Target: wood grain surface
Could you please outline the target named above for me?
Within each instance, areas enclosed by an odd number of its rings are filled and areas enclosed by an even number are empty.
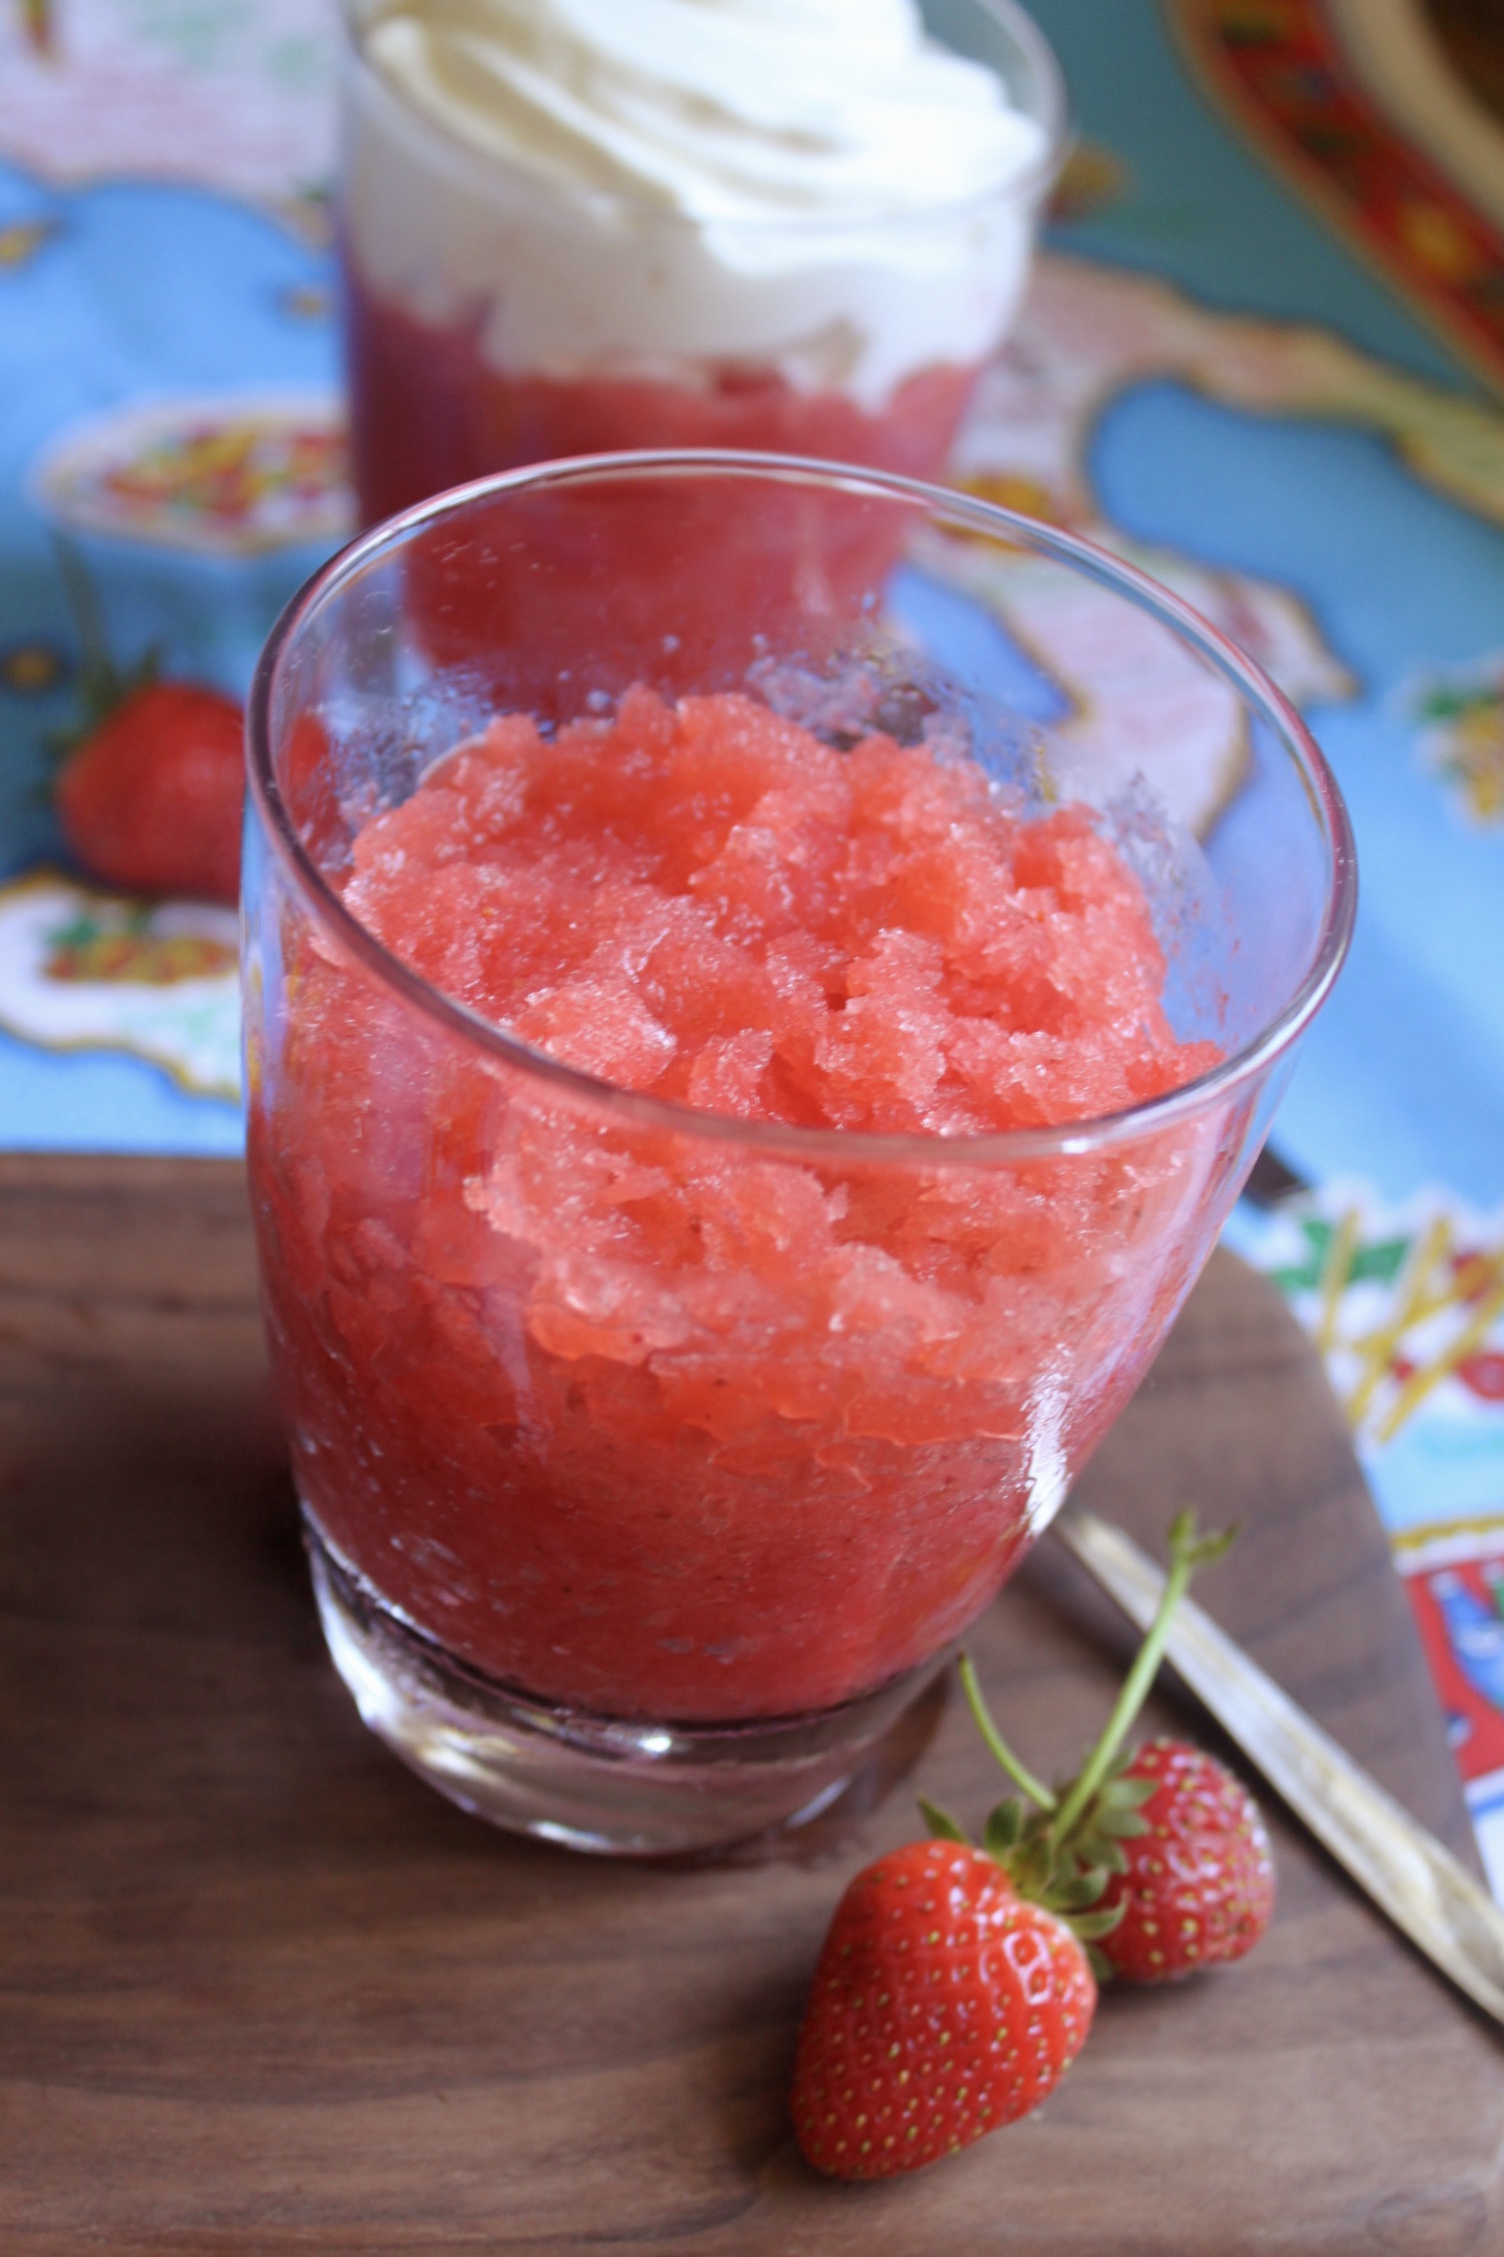
[[[7,1486],[0,1530],[0,2248],[32,2257],[101,2250],[165,2257],[626,2249],[700,2257],[913,2257],[996,2250],[1022,2257],[1228,2257],[1289,2250],[1447,2257],[1504,2250],[1504,2051],[1295,1828],[1271,1811],[1282,1893],[1276,1928],[1249,1962],[1165,1991],[1110,1990],[1083,2058],[1037,2115],[912,2180],[854,2189],[816,2180],[794,2151],[785,2105],[796,2018],[826,1919],[844,1882],[869,1856],[915,1832],[915,1785],[977,1822],[997,1784],[958,1703],[932,1699],[840,1807],[803,1835],[701,1867],[612,1866],[492,1833],[419,1785],[363,1731],[321,1652],[265,1384],[240,1171],[214,1163],[0,1159],[0,1429]],[[1155,1542],[1179,1502],[1246,1524],[1240,1545],[1200,1586],[1207,1606],[1425,1821],[1462,1848],[1466,1826],[1423,1663],[1339,1419],[1312,1358],[1270,1288],[1219,1255],[1144,1390],[1080,1485],[1091,1503]],[[1127,1638],[1113,1613],[1051,1543],[979,1625],[973,1648],[1009,1733],[1036,1769],[1066,1764],[1098,1727]],[[1192,1722],[1167,1688],[1153,1721]]]

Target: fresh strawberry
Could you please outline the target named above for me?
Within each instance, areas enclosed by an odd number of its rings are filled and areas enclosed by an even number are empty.
[[[1053,2088],[1088,2036],[1098,1991],[1084,1949],[1062,1919],[1022,1899],[992,1856],[968,1846],[935,1840],[910,1844],[870,1865],[852,1881],[837,1909],[820,1958],[799,2042],[794,2079],[792,2116],[806,2158],[821,2171],[847,2178],[880,2178],[930,2163],[1026,2113]]]
[[[1267,1839],[1250,1797],[1214,1760],[1178,1743],[1157,1740],[1128,1758],[1121,1750],[1163,1656],[1174,1611],[1196,1568],[1225,1551],[1234,1532],[1202,1538],[1185,1512],[1170,1528],[1170,1567],[1160,1605],[1100,1739],[1075,1778],[1054,1790],[1025,1769],[996,1729],[969,1658],[961,1656],[960,1678],[981,1735],[1021,1793],[993,1810],[978,1850],[944,1812],[920,1802],[935,1839],[898,1850],[860,1872],[839,1904],[818,1964],[796,2056],[792,2114],[800,2147],[816,2168],[846,2178],[881,2177],[923,2166],[1028,2112],[1051,2089],[1084,2043],[1096,2005],[1096,1976],[1118,1972],[1158,1979],[1240,1955],[1262,1935],[1273,1909],[1274,1874]]]
[[[1137,1808],[1145,1830],[1120,1840],[1126,1870],[1110,1876],[1100,1901],[1103,1910],[1123,1906],[1119,1923],[1100,1939],[1099,1947],[1118,1974],[1142,1981],[1165,1980],[1245,1955],[1267,1930],[1274,1908],[1275,1878],[1269,1840],[1256,1804],[1241,1783],[1211,1756],[1185,1743],[1159,1738],[1139,1747],[1118,1777],[1149,1784],[1150,1792]]]
[[[1156,1981],[1240,1957],[1258,1941],[1272,1918],[1276,1878],[1269,1843],[1255,1804],[1239,1782],[1211,1757],[1182,1743],[1162,1739],[1125,1754],[1124,1745],[1157,1671],[1177,1604],[1197,1568],[1224,1552],[1235,1533],[1199,1538],[1189,1515],[1181,1513],[1170,1530],[1170,1565],[1159,1607],[1099,1741],[1074,1779],[1053,1790],[1029,1774],[997,1732],[969,1659],[961,1657],[961,1681],[981,1734],[1023,1795],[992,1812],[984,1840],[1023,1895],[1067,1914],[1089,1947],[1095,1972]],[[933,1832],[960,1839],[953,1821],[926,1806]]]
[[[89,873],[114,887],[138,893],[188,895],[233,905],[238,895],[244,776],[241,709],[229,698],[198,684],[149,680],[130,691],[69,755],[58,775],[55,803],[69,850]]]

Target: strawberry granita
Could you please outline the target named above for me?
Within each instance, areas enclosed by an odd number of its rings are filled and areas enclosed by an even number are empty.
[[[486,359],[472,323],[432,324],[371,293],[352,264],[345,278],[346,355],[350,372],[352,465],[361,521],[369,525],[483,473],[580,455],[669,446],[732,448],[851,462],[923,479],[941,473],[984,365],[936,363],[907,378],[880,407],[866,407],[835,385],[810,389],[794,384],[776,368],[732,361],[702,368],[695,383],[611,373],[565,377],[497,369]]]
[[[252,1053],[252,1162],[271,1327],[304,1502],[332,1552],[381,1600],[471,1668],[542,1699],[617,1717],[736,1721],[827,1709],[933,1656],[989,1599],[1133,1385],[1207,1249],[1210,1177],[1231,1167],[1229,1139],[1185,1120],[1097,1150],[999,1156],[970,1140],[1127,1111],[1209,1069],[1221,1052],[1176,1038],[1162,1004],[1166,965],[1139,880],[1084,807],[1027,810],[938,730],[916,744],[873,733],[832,745],[744,692],[665,699],[638,687],[609,712],[542,731],[526,713],[505,713],[354,834],[344,905],[410,972],[577,1074],[549,1074],[462,1041],[308,927],[284,935],[276,1060]]]

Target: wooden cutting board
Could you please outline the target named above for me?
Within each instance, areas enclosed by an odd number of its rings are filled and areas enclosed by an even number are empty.
[[[366,1735],[322,1654],[265,1389],[241,1174],[217,1163],[0,1159],[0,1434],[8,1483],[0,1535],[0,1980],[0,2247],[31,2257],[100,2249],[161,2257],[625,2248],[694,2257],[933,2257],[997,2249],[1021,2257],[1227,2257],[1289,2250],[1447,2257],[1504,2250],[1504,2048],[1275,1809],[1278,1924],[1250,1962],[1166,1992],[1109,1991],[1084,2056],[1043,2110],[928,2174],[864,2189],[817,2181],[794,2151],[785,2105],[796,2018],[826,1919],[846,1879],[873,1854],[915,1832],[914,1785],[978,1822],[998,1784],[957,1701],[931,1700],[842,1807],[783,1845],[697,1868],[611,1866],[499,1835],[441,1802]],[[1081,1483],[1083,1497],[1153,1541],[1183,1500],[1246,1533],[1200,1589],[1209,1608],[1422,1819],[1462,1849],[1468,1834],[1429,1681],[1342,1427],[1313,1359],[1270,1288],[1219,1254],[1140,1396]],[[973,1646],[1011,1737],[1048,1774],[1096,1731],[1127,1641],[1114,1615],[1050,1543],[980,1625]],[[1195,1723],[1168,1693],[1153,1722]]]

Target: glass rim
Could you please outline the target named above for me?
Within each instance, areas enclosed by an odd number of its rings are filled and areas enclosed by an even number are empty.
[[[1044,147],[1031,163],[1002,182],[964,197],[947,199],[912,210],[845,213],[830,218],[791,212],[759,217],[699,218],[649,199],[602,188],[578,194],[580,209],[611,214],[629,213],[665,228],[730,236],[788,232],[839,237],[879,227],[899,230],[958,220],[1002,202],[1026,203],[1044,197],[1063,168],[1074,141],[1067,90],[1061,66],[1046,36],[1018,0],[970,0],[970,4],[994,18],[1023,52],[1041,95],[1039,110],[1020,110],[1044,132]],[[360,0],[341,0],[339,15],[351,53],[359,67],[417,128],[477,166],[548,183],[548,178],[466,140],[456,145],[432,116],[407,99],[366,57],[365,36],[387,11],[377,6],[363,11]],[[1013,107],[1013,89],[1004,85]]]
[[[246,741],[249,793],[271,846],[317,924],[364,971],[447,1032],[589,1111],[651,1130],[734,1144],[809,1164],[834,1160],[949,1168],[1101,1152],[1196,1117],[1263,1074],[1298,1038],[1329,994],[1348,950],[1356,914],[1357,868],[1351,822],[1335,777],[1299,713],[1258,664],[1168,588],[1097,544],[990,501],[904,477],[817,459],[734,450],[681,448],[582,456],[522,466],[446,490],[364,532],[325,561],[286,605],[261,652],[247,705]],[[975,1135],[814,1127],[716,1114],[619,1086],[541,1050],[436,986],[360,922],[305,847],[277,781],[272,759],[271,709],[284,653],[325,602],[387,552],[395,552],[432,525],[507,492],[702,473],[843,491],[940,511],[966,530],[1042,554],[1108,588],[1165,624],[1187,642],[1273,727],[1293,759],[1326,847],[1326,902],[1311,961],[1301,982],[1251,1039],[1192,1081],[1113,1113]]]

